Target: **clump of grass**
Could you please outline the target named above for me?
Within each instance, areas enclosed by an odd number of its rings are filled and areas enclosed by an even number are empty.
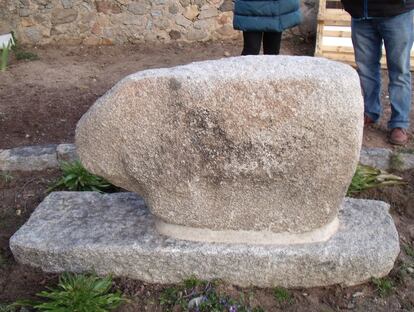
[[[393,282],[387,277],[383,277],[385,278],[372,278],[372,283],[376,286],[376,290],[380,297],[385,297],[389,296],[392,292],[394,288]]]
[[[22,302],[14,304],[16,306],[28,306],[33,307],[36,311],[83,312],[101,312],[112,311],[121,305],[125,301],[120,292],[111,292],[112,280],[110,277],[102,278],[90,275],[75,275],[66,273],[61,276],[57,288],[51,288],[36,295],[44,300],[40,302]]]
[[[5,71],[6,70],[9,58],[9,53],[12,46],[12,44],[11,39],[6,46],[4,43],[0,48],[1,49],[0,64],[0,69],[1,71]]]
[[[15,56],[16,60],[37,60],[38,58],[37,54],[24,50],[19,43],[15,36],[13,32],[12,33],[12,39],[6,44],[8,45],[4,44],[0,47],[0,71],[5,71],[7,68],[8,63],[9,59],[10,51],[12,51]]]
[[[400,153],[395,153],[391,155],[389,162],[390,168],[394,170],[400,170],[403,168],[404,164],[404,162]]]
[[[238,301],[231,298],[229,296],[220,294],[216,289],[218,283],[214,282],[209,282],[200,280],[194,277],[191,277],[178,285],[166,288],[160,296],[159,300],[160,304],[166,310],[171,311],[180,308],[184,311],[199,312],[263,312],[263,310],[259,307],[250,307],[245,305],[242,301]]]
[[[275,298],[277,302],[282,303],[286,303],[290,304],[292,301],[292,297],[289,291],[286,289],[282,287],[275,287],[273,293]]]
[[[351,196],[368,189],[387,186],[401,185],[406,183],[401,177],[391,174],[379,169],[374,168],[369,166],[358,164],[357,168],[347,192],[347,196]]]
[[[53,190],[85,191],[90,191],[105,192],[110,191],[115,189],[115,186],[114,186],[103,178],[95,175],[87,171],[79,161],[73,162],[64,162],[61,164],[62,176],[57,182],[48,189],[49,192]]]
[[[0,304],[0,312],[16,312],[16,308],[10,305],[4,304]]]
[[[405,245],[404,246],[404,250],[406,254],[410,257],[414,259],[414,248],[407,244]]]
[[[29,60],[31,61],[39,59],[38,55],[32,52],[26,51],[19,49],[14,51],[14,54],[17,60]]]
[[[0,174],[0,180],[6,183],[6,184],[11,182],[13,180],[13,176],[11,175],[9,171],[1,171]]]
[[[11,32],[13,38],[14,44],[11,48],[17,60],[36,60],[38,59],[38,55],[32,52],[27,51],[23,49],[16,37],[13,31],[12,34]]]

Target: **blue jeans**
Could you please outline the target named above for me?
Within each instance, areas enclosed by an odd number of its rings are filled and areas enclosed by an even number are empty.
[[[414,35],[413,28],[413,10],[393,17],[389,17],[368,19],[352,19],[352,39],[355,52],[355,58],[357,66],[364,98],[365,110],[366,115],[376,122],[380,117],[382,111],[380,98],[381,82],[381,76],[380,61],[382,54],[382,42],[384,42],[385,49],[389,74],[389,86],[388,88],[392,111],[391,118],[388,124],[389,128],[409,128],[409,114],[411,106],[411,88],[410,55]]]

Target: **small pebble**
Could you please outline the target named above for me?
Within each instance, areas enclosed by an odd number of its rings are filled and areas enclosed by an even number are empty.
[[[365,294],[362,292],[357,292],[353,294],[352,297],[354,298],[363,296]]]
[[[408,267],[407,270],[409,273],[414,273],[414,268],[410,267]]]
[[[224,56],[228,57],[231,56],[230,52],[226,51],[224,52]]]

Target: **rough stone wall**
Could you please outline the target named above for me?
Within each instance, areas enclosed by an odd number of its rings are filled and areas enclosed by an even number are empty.
[[[233,8],[233,0],[0,0],[0,34],[14,30],[21,42],[31,44],[46,44],[50,43],[73,44],[114,44],[130,42],[167,42],[173,40],[193,42],[214,39],[222,39],[238,37],[239,33],[232,28]],[[305,0],[302,4],[302,10],[305,14],[315,6],[314,0]],[[311,22],[317,17],[310,17]],[[305,21],[310,20],[305,15]]]

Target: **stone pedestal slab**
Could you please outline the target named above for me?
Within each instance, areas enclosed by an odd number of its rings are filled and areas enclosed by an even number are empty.
[[[132,193],[101,194],[92,192],[57,192],[49,195],[39,206],[27,222],[10,240],[11,251],[19,262],[39,267],[48,272],[60,272],[64,271],[85,272],[93,271],[99,274],[109,274],[128,277],[156,283],[174,283],[193,275],[201,279],[220,279],[242,286],[254,285],[262,287],[282,286],[287,287],[309,287],[335,284],[354,285],[368,280],[372,277],[384,276],[390,271],[399,252],[399,241],[397,232],[386,203],[368,200],[344,199],[339,214],[339,229],[328,241],[308,244],[282,245],[260,245],[195,242],[174,239],[158,234],[155,229],[155,219],[149,212],[142,198]]]

